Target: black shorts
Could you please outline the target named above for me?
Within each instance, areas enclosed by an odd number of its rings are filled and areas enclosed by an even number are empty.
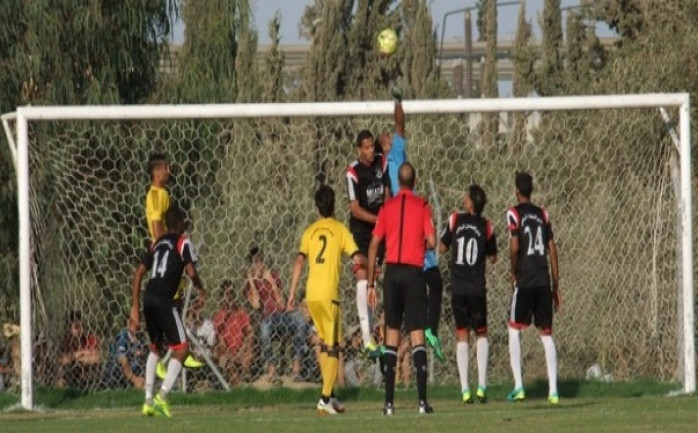
[[[487,303],[485,294],[452,294],[451,303],[454,316],[455,324],[457,330],[472,330],[478,333],[483,333],[487,331]]]
[[[427,320],[427,296],[423,268],[409,265],[387,264],[383,285],[383,304],[385,312],[385,323],[388,328],[400,329],[404,320],[405,329],[407,332],[426,328]]]
[[[144,313],[147,332],[149,336],[151,344],[159,348],[164,346],[171,347],[175,347],[187,342],[184,326],[180,314],[173,301],[167,298],[156,296],[148,296],[144,296]]]
[[[361,231],[352,231],[352,235],[360,253],[368,259],[368,251],[372,236],[371,232]],[[379,266],[383,263],[385,251],[385,243],[383,240],[379,245],[377,253],[377,263]]]
[[[533,287],[515,287],[511,303],[508,320],[509,326],[519,329],[523,329],[529,326],[533,323],[536,327],[544,331],[551,332],[553,321],[553,300],[551,286],[535,286]]]

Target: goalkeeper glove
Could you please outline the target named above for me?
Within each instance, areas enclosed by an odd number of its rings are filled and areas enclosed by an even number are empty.
[[[391,92],[392,96],[397,104],[402,102],[402,92],[400,88],[396,85],[392,87]]]

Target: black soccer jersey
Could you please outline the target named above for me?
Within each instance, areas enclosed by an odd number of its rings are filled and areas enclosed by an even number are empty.
[[[511,235],[519,238],[519,246],[516,270],[517,282],[517,287],[525,287],[550,286],[550,279],[547,255],[548,255],[548,242],[554,238],[549,215],[546,210],[531,203],[522,203],[507,210],[507,226]]]
[[[150,271],[149,278],[145,293],[150,296],[156,296],[168,298],[173,298],[178,289],[184,268],[188,263],[197,263],[196,254],[189,238],[185,235],[178,235],[173,233],[169,233],[161,237],[145,255],[140,262]]]
[[[374,161],[371,165],[366,165],[357,160],[351,163],[347,170],[348,197],[350,201],[357,200],[361,207],[372,214],[377,215],[384,202],[385,193],[385,189],[390,186],[390,181],[387,169],[387,159],[382,154],[376,153]],[[374,225],[350,216],[350,229],[352,233],[366,233],[370,234],[373,229]]]
[[[496,239],[491,222],[482,217],[463,212],[454,212],[449,217],[448,222],[441,235],[441,242],[450,248],[450,258],[449,262],[452,279],[452,294],[483,294],[486,289],[486,257],[496,255],[497,251]]]

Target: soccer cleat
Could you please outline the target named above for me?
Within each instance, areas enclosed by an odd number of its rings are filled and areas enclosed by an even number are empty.
[[[430,328],[425,330],[425,337],[428,343],[432,348],[436,357],[441,361],[445,360],[443,353],[441,344],[439,336],[434,335]]]
[[[188,355],[183,364],[185,368],[199,368],[203,366],[204,364],[203,362],[199,361],[192,356],[193,355]]]
[[[141,412],[143,416],[154,416],[158,413],[157,412],[154,406],[150,404],[146,403],[144,403]]]
[[[519,388],[517,388],[510,392],[507,396],[507,401],[510,402],[519,402],[525,400],[525,392],[523,387]]]
[[[559,398],[558,393],[551,393],[548,398],[548,400],[549,404],[554,405],[560,404],[559,403]]]
[[[386,403],[383,409],[382,410],[382,415],[386,416],[390,416],[394,415],[394,408],[392,403]]]
[[[158,394],[154,397],[154,408],[161,414],[167,417],[171,417],[171,411],[170,413],[169,403]]]
[[[317,407],[317,413],[319,416],[330,415],[337,415],[338,413],[334,408],[331,400],[326,403],[321,398],[318,402]]]
[[[433,414],[434,410],[428,403],[424,402],[419,404],[418,413],[421,414]]]
[[[345,408],[343,404],[336,398],[335,397],[331,397],[330,401],[332,405],[332,406],[337,413],[343,413],[345,412]]]
[[[378,358],[383,356],[384,348],[381,346],[376,345],[373,341],[370,341],[365,344],[363,351],[364,355],[370,358]]]
[[[156,365],[156,374],[159,379],[164,380],[166,376],[167,372],[167,368],[163,362],[162,361],[158,361]]]
[[[476,392],[476,396],[479,403],[483,404],[487,403],[486,388],[484,387],[479,386]]]
[[[462,399],[463,403],[468,404],[473,404],[473,400],[469,389],[466,389],[462,391]]]

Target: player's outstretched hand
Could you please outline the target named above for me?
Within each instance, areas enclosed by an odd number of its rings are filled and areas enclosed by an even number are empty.
[[[554,291],[553,289],[553,304],[555,313],[559,313],[561,309],[562,305],[560,294],[559,290],[555,289]]]
[[[294,294],[290,294],[288,299],[287,301],[286,310],[289,311],[293,311],[295,308],[295,296]]]
[[[393,86],[391,90],[391,94],[397,104],[402,102],[402,91],[399,86],[395,85],[396,86]]]
[[[374,286],[369,286],[367,292],[367,303],[368,305],[371,309],[375,309],[377,305],[377,299],[376,290]]]

